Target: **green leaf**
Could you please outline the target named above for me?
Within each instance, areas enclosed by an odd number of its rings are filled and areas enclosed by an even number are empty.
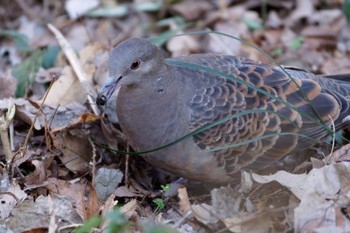
[[[276,49],[270,52],[270,55],[273,56],[281,56],[283,53],[283,49],[281,48],[277,49]]]
[[[129,14],[131,10],[134,10],[142,12],[154,12],[158,11],[162,8],[162,4],[149,2],[151,3],[140,3],[132,5],[131,8],[127,5],[126,4],[122,4],[112,7],[106,7],[98,8],[89,12],[85,14],[85,16],[94,17],[121,17],[125,16]]]
[[[34,76],[38,71],[41,66],[43,57],[43,51],[39,49],[36,49],[31,55],[31,56],[26,59],[21,63],[17,65],[13,68],[12,74],[18,81],[17,87],[16,94],[17,97],[21,97],[25,96],[26,92],[26,91],[34,81],[35,76]]]
[[[167,226],[162,226],[159,225],[151,227],[144,232],[148,233],[174,233],[179,232]]]
[[[20,51],[24,51],[24,52],[32,50],[31,49],[29,45],[29,40],[27,36],[14,30],[0,30],[0,36],[3,36],[14,40],[15,42],[14,47]]]
[[[169,192],[170,190],[170,184],[165,184],[167,185],[161,185],[162,190],[165,192]]]
[[[304,38],[302,37],[304,36],[299,36],[295,38],[292,43],[289,47],[294,50],[295,50],[299,49],[301,45]]]
[[[107,227],[104,232],[105,233],[121,233],[128,229],[129,228],[131,224],[127,220],[123,214],[122,214],[118,208],[112,211],[114,212],[110,212],[107,216],[109,223]]]
[[[45,51],[43,55],[43,59],[42,64],[43,68],[47,69],[48,68],[53,67],[56,61],[58,54],[60,50],[60,46],[56,45],[52,45],[54,46],[49,46]]]
[[[154,203],[157,205],[157,208],[162,209],[164,209],[165,205],[164,206],[164,201],[162,199],[158,198],[156,199],[154,199],[153,202]]]
[[[344,0],[343,7],[342,5],[343,12],[346,18],[348,26],[350,25],[350,0]]]
[[[73,233],[83,233],[90,232],[93,228],[97,228],[102,222],[102,218],[100,217],[94,217],[90,219],[82,226],[73,231]]]
[[[256,30],[258,30],[263,29],[263,25],[260,22],[249,19],[245,19],[243,20],[246,25],[249,29]]]

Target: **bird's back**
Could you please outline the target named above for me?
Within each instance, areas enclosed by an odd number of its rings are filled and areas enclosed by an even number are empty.
[[[314,75],[305,71],[288,68],[284,70],[275,66],[259,63],[246,59],[240,59],[234,56],[208,55],[193,55],[168,60],[177,74],[190,114],[188,132],[192,132],[201,128],[217,122],[218,124],[193,136],[195,142],[200,149],[213,151],[215,157],[219,167],[224,168],[229,175],[233,175],[241,169],[258,170],[265,168],[273,162],[281,159],[288,154],[305,149],[325,138],[330,132],[332,121],[338,129],[343,125],[342,120],[349,112],[349,105],[350,87],[346,82]],[[191,68],[181,62],[194,64]]]

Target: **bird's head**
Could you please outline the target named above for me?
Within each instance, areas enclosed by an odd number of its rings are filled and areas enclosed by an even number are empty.
[[[154,76],[159,70],[163,64],[163,56],[159,48],[144,39],[132,38],[121,43],[112,50],[109,60],[109,76],[105,81],[98,94],[96,103],[100,105],[104,105],[110,97],[119,86],[124,86],[136,89],[148,84],[151,80],[146,80]]]

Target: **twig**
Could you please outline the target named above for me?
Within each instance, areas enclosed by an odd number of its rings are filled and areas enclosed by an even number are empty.
[[[94,143],[92,139],[90,138],[92,137],[88,137],[89,142],[92,147],[93,156],[92,157],[92,184],[95,184],[96,168],[96,148]]]
[[[48,202],[49,212],[50,220],[49,225],[49,229],[48,233],[53,233],[57,232],[58,224],[57,226],[56,219],[56,215],[54,209],[55,209],[54,207],[54,203],[52,199],[51,195],[48,195]]]
[[[10,143],[8,132],[8,129],[5,118],[3,118],[4,122],[0,122],[1,125],[0,134],[1,141],[3,145],[3,148],[6,159],[6,161],[10,161],[11,160],[13,156],[12,157],[12,152],[11,148]]]
[[[52,86],[56,79],[56,77],[54,77],[51,82],[46,92],[42,102],[41,103],[39,108],[34,118],[28,133],[27,135],[21,151],[22,156],[26,153],[27,145],[27,144],[29,140],[30,135],[34,127],[34,125],[39,115],[39,114],[42,110],[42,108],[50,90]]]
[[[129,163],[130,155],[128,154],[126,155],[125,166],[125,183],[128,183],[129,181]],[[129,152],[129,147],[130,149],[129,143],[128,141],[127,144],[127,152]]]
[[[330,118],[332,117],[328,115],[331,121],[332,125],[332,130],[334,133],[332,135],[332,146],[330,154],[328,157],[327,162],[326,160],[326,164],[329,164],[329,162],[331,159],[334,151],[335,145],[336,134],[335,131],[336,130],[334,122],[332,118]]]
[[[14,102],[13,104],[11,99],[9,102],[9,106],[7,112],[4,116],[0,116],[0,135],[1,141],[3,145],[3,149],[5,154],[5,157],[7,162],[11,161],[14,155],[13,154],[13,119],[15,112],[15,107]],[[10,139],[9,136],[9,132],[10,134]]]
[[[88,92],[92,92],[94,90],[91,88],[89,88],[90,84],[86,74],[82,68],[78,58],[69,43],[62,34],[59,30],[52,25],[48,23],[48,27],[55,36],[62,49],[64,53],[71,65],[76,75],[77,76],[86,95],[90,106],[95,115],[100,115],[100,112],[95,103],[92,97],[92,96],[96,96],[96,93],[92,93],[92,95]]]

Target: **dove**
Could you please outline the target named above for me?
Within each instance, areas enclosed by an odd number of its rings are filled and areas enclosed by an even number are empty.
[[[337,130],[344,127],[347,123],[346,117],[349,113],[350,86],[346,81],[346,76],[326,76],[316,75],[301,69],[265,64],[248,59],[231,55],[197,54],[166,59],[161,49],[146,40],[137,38],[132,38],[124,41],[111,50],[109,61],[109,74],[99,92],[96,101],[100,105],[104,105],[118,88],[116,113],[122,130],[133,149],[152,165],[178,176],[207,183],[222,184],[236,182],[242,170],[257,172],[268,169],[278,162],[291,155],[290,159],[298,161],[301,152],[320,142],[332,134],[332,124]]]

